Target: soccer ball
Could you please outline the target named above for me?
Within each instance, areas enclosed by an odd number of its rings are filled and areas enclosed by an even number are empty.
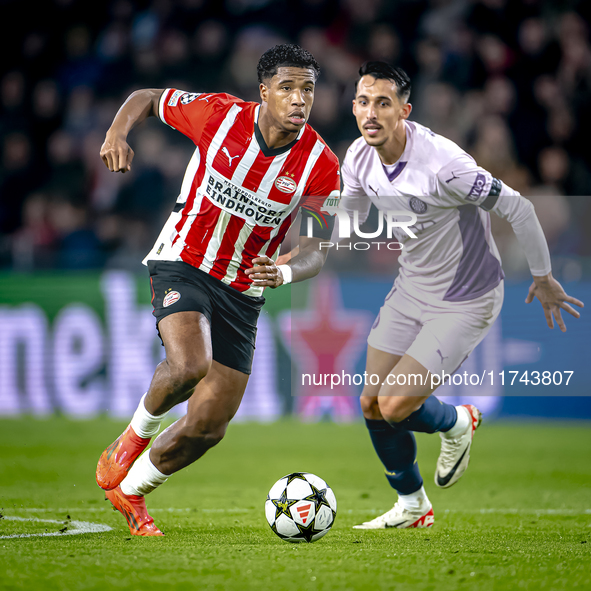
[[[331,488],[319,477],[309,473],[292,473],[280,479],[274,484],[269,493],[265,505],[265,512],[267,520],[271,528],[281,539],[291,542],[313,542],[324,536],[331,528],[335,520],[337,507],[336,498]]]

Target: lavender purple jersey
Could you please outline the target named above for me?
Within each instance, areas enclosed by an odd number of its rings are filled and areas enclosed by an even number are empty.
[[[396,285],[411,295],[431,304],[473,300],[495,288],[503,278],[500,257],[491,232],[489,209],[511,222],[526,253],[533,274],[547,274],[550,270],[549,256],[543,235],[531,203],[480,167],[468,154],[453,142],[416,123],[406,121],[406,147],[398,162],[390,166],[384,166],[376,150],[360,138],[351,145],[342,164],[343,192],[341,205],[351,215],[357,209],[360,224],[367,218],[372,203],[381,211],[412,211],[418,218],[412,229],[418,239],[412,239],[402,232],[395,236],[404,246],[399,260],[400,270]]]

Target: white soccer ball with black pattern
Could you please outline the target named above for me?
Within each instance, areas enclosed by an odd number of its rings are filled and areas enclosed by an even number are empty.
[[[334,493],[324,480],[310,473],[292,473],[278,480],[271,489],[266,500],[265,511],[267,520],[271,528],[281,539],[291,542],[313,542],[324,536],[331,528],[336,517],[337,503]]]

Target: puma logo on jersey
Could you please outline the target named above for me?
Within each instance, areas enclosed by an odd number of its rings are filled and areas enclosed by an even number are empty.
[[[378,191],[369,185],[368,184],[369,189],[375,193],[376,195],[377,197],[378,195]]]
[[[446,184],[450,183],[452,180],[460,178],[459,177],[454,175],[456,174],[452,171],[452,177],[450,179],[446,180],[445,181]]]
[[[222,151],[227,157],[229,161],[229,165],[231,168],[232,164],[232,160],[239,157],[239,155],[235,156],[231,156],[227,148],[224,146],[222,149]]]
[[[441,358],[441,363],[443,364],[444,359],[446,359],[449,357],[447,356],[443,356],[439,348],[436,352],[438,353]]]

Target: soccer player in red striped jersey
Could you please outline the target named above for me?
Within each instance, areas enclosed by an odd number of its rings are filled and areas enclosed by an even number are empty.
[[[143,498],[175,472],[191,464],[221,440],[242,399],[252,364],[258,314],[264,302],[263,289],[315,277],[326,260],[326,249],[319,249],[320,242],[331,237],[333,219],[326,207],[335,204],[340,192],[339,164],[336,157],[307,122],[312,107],[319,68],[314,56],[296,45],[279,45],[265,52],[258,63],[261,103],[246,102],[228,94],[186,92],[176,89],[135,91],[117,113],[100,153],[105,164],[112,172],[128,172],[134,155],[126,139],[131,128],[152,115],[191,139],[197,146],[188,165],[176,206],[144,263],[149,267],[156,324],[166,352],[166,359],[157,367],[151,384],[125,432],[102,453],[97,468],[97,482],[112,503],[127,519],[132,535],[162,535],[147,512]],[[281,245],[299,209],[302,213],[302,230],[299,242],[299,254],[284,265],[274,265]],[[172,407],[188,399],[188,413],[158,436],[149,451],[140,456]],[[313,237],[306,236],[309,224],[313,229]]]

